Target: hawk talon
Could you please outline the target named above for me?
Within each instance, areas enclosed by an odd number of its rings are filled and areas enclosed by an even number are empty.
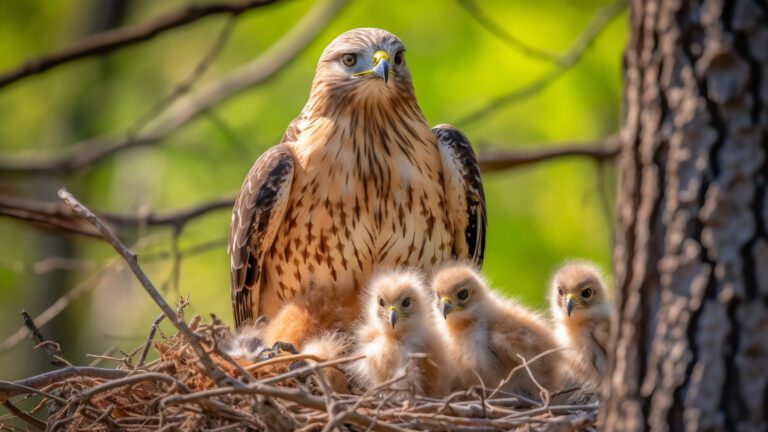
[[[299,354],[293,344],[287,342],[277,341],[272,346],[271,350],[276,354],[280,353],[280,351],[284,351],[293,354]]]
[[[297,360],[291,362],[288,369],[291,371],[302,368],[308,366],[308,363],[304,360]]]

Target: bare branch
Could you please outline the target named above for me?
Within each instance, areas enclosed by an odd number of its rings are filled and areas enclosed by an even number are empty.
[[[557,63],[561,63],[561,55],[557,53],[546,51],[530,46],[498,25],[492,18],[483,12],[474,0],[456,0],[479,24],[492,34],[509,46],[519,51],[523,54],[533,59]]]
[[[219,385],[225,384],[239,386],[243,384],[228,376],[215,364],[199,343],[198,337],[192,331],[178,316],[157,290],[138,264],[137,258],[115,235],[100,219],[64,189],[59,189],[59,197],[64,201],[80,216],[92,224],[101,234],[108,243],[119,253],[150,296],[173,324],[189,343],[209,376]]]
[[[161,321],[165,318],[165,314],[161,314],[154,320],[151,327],[140,357],[135,367],[134,366],[134,371],[138,370],[143,366],[153,342],[154,336],[158,328]]]
[[[590,158],[599,162],[615,160],[619,151],[617,136],[611,136],[600,142],[588,145],[575,143],[562,143],[554,147],[545,146],[538,150],[488,150],[481,153],[478,158],[480,166],[482,172],[492,172],[511,169],[566,157],[583,157]]]
[[[599,161],[612,161],[618,153],[618,137],[612,136],[600,142],[588,145],[576,143],[563,143],[551,148],[552,144],[542,145],[542,150],[505,150],[487,151],[480,154],[479,159],[482,172],[491,172],[515,168],[564,157],[587,157]],[[86,224],[66,206],[59,202],[47,202],[23,199],[0,195],[0,216],[8,216],[19,220],[65,231],[95,237],[100,236],[92,227]],[[133,229],[149,226],[169,226],[179,229],[192,220],[214,211],[233,208],[234,198],[220,198],[175,211],[161,213],[151,212],[135,215],[99,212],[99,216],[113,226],[122,228]]]
[[[194,22],[205,17],[220,14],[238,15],[250,9],[267,5],[275,2],[275,0],[246,0],[248,1],[223,2],[191,5],[163,16],[144,24],[128,27],[124,27],[90,36],[80,41],[75,45],[56,53],[52,53],[28,60],[12,69],[0,74],[0,88],[27,77],[41,73],[68,62],[92,56],[102,55],[130,45],[148,40],[162,33]]]
[[[472,123],[509,104],[532,96],[539,93],[577,64],[587,50],[612,20],[616,18],[626,7],[627,0],[618,0],[599,9],[588,26],[571,47],[559,60],[557,66],[530,83],[503,95],[497,97],[478,109],[454,122],[458,126],[463,126]]]
[[[48,202],[32,200],[0,195],[0,216],[7,216],[17,219],[65,231],[95,237],[100,237],[99,233],[81,219],[68,207],[60,202]],[[191,220],[202,216],[210,212],[225,209],[231,209],[234,203],[234,198],[219,198],[183,209],[164,213],[146,212],[142,214],[132,215],[100,212],[99,216],[113,226],[124,228],[134,229],[149,226],[170,226],[178,228],[182,227]]]
[[[9,401],[7,399],[1,403],[10,413],[23,420],[23,421],[37,430],[44,431],[46,424],[40,420],[19,409]]]
[[[347,0],[323,0],[318,2],[305,14],[303,18],[265,52],[254,60],[236,69],[219,79],[204,86],[199,90],[175,101],[163,114],[146,126],[145,131],[131,136],[105,136],[92,138],[69,147],[64,154],[49,156],[38,155],[26,158],[10,157],[6,155],[0,157],[0,173],[8,175],[36,175],[56,173],[68,174],[90,168],[105,159],[123,150],[156,144],[218,104],[243,91],[267,80],[279,72],[302,52],[336,14]]]
[[[115,379],[125,377],[131,372],[124,370],[111,369],[88,367],[75,367],[73,366],[59,369],[17,381],[12,382],[6,381],[0,381],[0,400],[6,400],[11,397],[22,394],[27,394],[63,380],[64,379],[78,376],[105,379]],[[58,399],[51,395],[45,395],[53,399]],[[59,401],[66,402],[64,399]]]
[[[70,304],[100,284],[106,277],[123,269],[122,261],[115,260],[102,270],[79,284],[62,296],[38,316],[34,318],[34,322],[38,327],[42,327],[54,318],[60,313]],[[26,326],[22,326],[13,334],[0,344],[0,353],[6,352],[12,349],[20,343],[30,334],[29,330]]]
[[[36,344],[35,348],[42,347],[51,359],[51,365],[58,367],[70,365],[64,358],[60,347],[58,343],[45,339],[40,331],[37,327],[32,319],[26,311],[22,309],[21,314],[25,328],[27,328]]]

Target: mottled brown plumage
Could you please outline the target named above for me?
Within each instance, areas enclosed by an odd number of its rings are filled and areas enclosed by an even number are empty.
[[[239,326],[263,314],[272,318],[265,337],[267,344],[280,339],[300,346],[302,341],[322,330],[347,327],[359,314],[358,294],[376,265],[406,265],[428,269],[451,257],[465,257],[481,263],[485,237],[485,206],[477,162],[466,137],[453,127],[442,124],[431,131],[416,101],[410,75],[402,55],[404,48],[398,37],[380,29],[357,29],[342,34],[327,47],[320,58],[309,100],[300,115],[289,126],[281,142],[258,159],[245,180],[233,210],[229,251],[231,255],[231,289],[235,320]],[[355,64],[349,67],[350,56],[354,56]]]

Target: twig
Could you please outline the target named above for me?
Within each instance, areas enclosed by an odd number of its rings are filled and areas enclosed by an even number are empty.
[[[599,161],[610,161],[615,159],[619,153],[618,137],[612,136],[593,144],[583,145],[585,144],[566,143],[553,146],[549,145],[542,145],[536,150],[486,150],[479,155],[479,164],[482,172],[492,172],[506,170],[567,157],[584,157]]]
[[[197,81],[201,78],[210,67],[225,46],[231,34],[235,22],[234,15],[228,19],[209,49],[203,57],[194,68],[190,75],[173,89],[171,93],[158,102],[146,113],[135,122],[127,132],[128,139],[134,139],[146,125],[153,119],[159,115],[175,101],[185,94],[189,92]]]
[[[127,375],[130,371],[111,369],[88,367],[74,367],[66,367],[13,382],[5,381],[0,381],[0,400],[6,400],[11,397],[21,394],[36,393],[41,393],[47,397],[63,403],[67,401],[63,399],[40,391],[40,389],[68,378],[77,377],[85,377],[105,379],[114,379],[121,378]]]
[[[233,383],[238,386],[242,384],[228,376],[216,365],[202,347],[197,337],[183,321],[179,320],[175,313],[151,282],[138,264],[136,256],[126,248],[108,227],[102,221],[64,189],[60,189],[58,193],[59,197],[72,207],[75,212],[93,225],[102,235],[107,242],[119,253],[150,296],[177,329],[187,340],[197,355],[201,363],[210,377],[219,385]]]
[[[30,59],[8,71],[0,73],[0,88],[27,77],[38,74],[65,63],[91,56],[102,55],[123,47],[148,40],[162,33],[194,22],[202,18],[217,14],[229,14],[235,16],[254,8],[267,5],[276,0],[249,0],[234,2],[223,2],[191,5],[156,19],[147,23],[130,27],[123,27],[111,31],[95,34],[82,40],[77,44],[61,51]]]
[[[117,345],[113,345],[102,354],[100,355],[92,355],[86,354],[87,357],[92,357],[95,359],[87,365],[90,367],[95,367],[99,364],[105,359],[110,359],[109,356],[117,350]]]
[[[618,137],[611,136],[592,145],[568,143],[558,145],[552,148],[550,144],[538,146],[544,149],[524,151],[500,150],[482,152],[478,158],[482,172],[491,172],[515,168],[565,157],[585,157],[600,161],[613,160],[618,153]],[[64,230],[91,236],[98,236],[96,231],[80,222],[72,212],[56,203],[22,199],[0,195],[0,215],[5,215],[28,222],[44,223]],[[225,209],[230,210],[234,204],[234,198],[220,198],[178,210],[161,213],[149,212],[142,215],[131,215],[101,212],[100,216],[112,225],[123,228],[136,228],[142,226],[163,226],[182,227],[190,221],[211,212]]]
[[[134,368],[134,372],[143,366],[148,354],[151,347],[154,336],[156,332],[161,321],[165,318],[165,314],[161,314],[154,320],[151,327],[141,354],[139,360]]]
[[[56,343],[45,339],[33,320],[25,310],[21,310],[21,314],[24,325],[28,330],[36,345],[35,348],[41,347],[51,359],[50,364],[54,366],[59,367],[67,365],[72,366],[63,357],[60,346]]]
[[[359,356],[347,357],[321,362],[311,365],[301,367],[277,376],[261,379],[259,382],[263,384],[271,384],[302,376],[312,371],[313,367],[328,367],[351,362],[364,358],[364,355],[357,355]]]
[[[101,283],[106,277],[117,272],[122,269],[122,262],[115,260],[100,272],[87,279],[76,286],[61,297],[44,311],[33,319],[36,325],[42,327],[54,318],[70,304],[75,300],[79,298]],[[12,335],[0,344],[0,353],[6,352],[13,348],[24,340],[30,334],[28,327],[22,326]]]
[[[19,409],[8,400],[6,400],[1,403],[8,411],[25,422],[26,423],[36,429],[44,431],[46,426],[46,424],[40,420]]]
[[[321,361],[321,359],[314,355],[308,354],[294,354],[292,355],[278,356],[244,367],[251,372],[257,369],[265,367],[274,364],[282,363],[292,361],[308,360]]]
[[[80,402],[91,398],[95,395],[115,388],[134,384],[145,381],[160,381],[171,385],[175,385],[188,393],[190,390],[185,384],[166,374],[153,372],[143,372],[145,373],[136,374],[122,377],[117,379],[113,379],[92,387],[86,391],[80,394],[79,398]]]
[[[53,173],[70,173],[92,167],[106,158],[126,149],[155,144],[173,133],[211,108],[246,89],[266,81],[280,71],[302,52],[336,14],[347,0],[324,0],[318,2],[280,39],[258,58],[234,70],[221,78],[178,100],[141,133],[132,138],[107,136],[92,138],[77,144],[71,145],[66,153],[52,156],[36,156],[28,158],[15,158],[4,155],[0,155],[0,173],[8,175],[49,175]]]
[[[556,63],[561,62],[561,55],[557,53],[546,51],[530,46],[519,39],[494,22],[492,18],[483,12],[473,0],[456,0],[477,22],[489,32],[514,49],[519,51],[526,56],[533,59]]]
[[[566,349],[562,347],[558,347],[547,350],[531,358],[528,362],[521,365],[517,366],[510,370],[506,377],[502,380],[490,394],[487,399],[490,399],[500,392],[503,387],[509,382],[514,374],[518,371],[524,368],[527,369],[527,365],[536,361],[548,355],[565,350]]]
[[[93,237],[100,237],[99,233],[92,227],[86,224],[66,206],[59,202],[47,202],[0,195],[0,216],[7,216],[24,221],[34,222],[79,234],[83,234]],[[134,229],[146,226],[161,226],[182,227],[191,220],[203,216],[210,212],[226,209],[231,209],[234,203],[234,198],[218,198],[177,210],[158,213],[154,212],[145,212],[141,214],[133,215],[104,212],[99,212],[99,216],[113,226]]]
[[[298,388],[287,388],[275,387],[258,382],[252,383],[244,387],[224,387],[193,393],[186,395],[174,395],[164,398],[161,404],[166,405],[179,404],[229,394],[260,394],[290,401],[314,410],[325,411],[326,407],[323,398],[309,394]],[[378,421],[367,416],[356,412],[348,413],[348,419],[356,423],[366,426],[373,424],[375,429],[393,432],[403,432],[403,429],[383,422]]]
[[[625,9],[627,0],[618,0],[599,9],[588,26],[571,47],[560,59],[555,67],[532,82],[503,95],[497,97],[478,109],[454,122],[458,126],[465,126],[478,120],[508,104],[537,94],[543,90],[577,64],[583,55],[609,23]]]
[[[524,367],[528,374],[530,378],[539,390],[539,394],[544,404],[544,407],[548,407],[550,403],[550,394],[549,390],[542,386],[536,378],[531,370],[529,366],[529,362],[523,356],[518,353],[517,356],[522,362],[522,366]]]
[[[170,274],[162,286],[164,291],[168,291],[168,287],[170,286],[175,294],[179,295],[179,283],[182,258],[179,246],[180,238],[183,231],[183,226],[176,226],[173,230],[171,241],[171,248],[170,252],[172,257],[172,266]]]

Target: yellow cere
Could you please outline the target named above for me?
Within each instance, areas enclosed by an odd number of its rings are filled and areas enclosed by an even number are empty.
[[[383,59],[389,61],[389,55],[384,51],[379,50],[374,53],[373,60],[373,65],[375,66]],[[365,75],[373,73],[373,69],[363,71],[354,73],[353,72],[352,76],[356,76]]]
[[[383,59],[389,61],[389,57],[387,53],[384,51],[379,50],[374,53],[373,60],[373,65],[375,66]]]

